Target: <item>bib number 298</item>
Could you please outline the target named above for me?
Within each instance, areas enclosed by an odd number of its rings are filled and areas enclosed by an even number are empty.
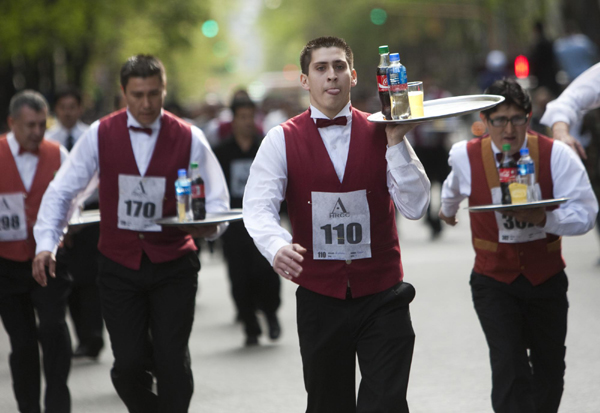
[[[18,215],[13,215],[9,216],[5,215],[0,218],[0,230],[18,230],[20,226],[20,222],[19,217]]]
[[[126,212],[128,216],[139,217],[141,212],[144,218],[153,218],[155,214],[156,210],[156,205],[151,202],[146,202],[126,200],[125,203],[127,207],[127,211]]]
[[[351,223],[346,226],[344,224],[340,224],[334,227],[330,224],[320,227],[325,233],[325,240],[326,244],[333,244],[333,231],[335,231],[337,236],[337,244],[345,244],[346,240],[350,244],[359,244],[362,240],[362,226],[357,223]]]

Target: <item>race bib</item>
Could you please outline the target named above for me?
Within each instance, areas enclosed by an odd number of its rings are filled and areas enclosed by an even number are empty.
[[[495,215],[499,231],[499,238],[498,242],[503,243],[522,243],[536,240],[546,238],[546,234],[543,229],[531,223],[524,223],[516,220],[512,217],[503,214],[499,212],[495,212]],[[494,204],[501,204],[501,191],[500,187],[492,188],[492,198]]]
[[[353,192],[340,193],[312,192],[311,200],[312,210],[313,256],[314,260],[347,260],[371,258],[370,213],[365,189]]]
[[[118,228],[135,231],[160,232],[163,228],[154,222],[157,219],[161,218],[166,185],[166,178],[162,177],[143,177],[132,175],[119,175]]]
[[[6,193],[4,194],[0,194],[0,241],[21,241],[27,239],[27,225],[25,211],[25,200],[24,193]]]
[[[230,193],[231,197],[238,198],[243,198],[244,191],[250,172],[250,168],[252,164],[252,159],[240,159],[232,161],[230,168]]]

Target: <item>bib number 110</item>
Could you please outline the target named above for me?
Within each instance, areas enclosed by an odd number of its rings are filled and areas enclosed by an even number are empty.
[[[362,226],[357,223],[351,223],[346,226],[344,224],[340,224],[334,227],[330,224],[320,227],[325,233],[325,244],[333,244],[333,231],[335,231],[337,236],[337,244],[345,244],[346,240],[347,240],[349,244],[359,244],[362,240]]]

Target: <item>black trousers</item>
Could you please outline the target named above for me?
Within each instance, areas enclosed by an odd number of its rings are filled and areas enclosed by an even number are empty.
[[[18,262],[0,258],[0,316],[10,339],[11,351],[9,360],[13,383],[13,388],[19,411],[23,413],[40,413],[40,361],[38,342],[41,346],[43,354],[43,367],[46,386],[44,404],[46,413],[64,413],[71,411],[71,401],[67,382],[71,364],[71,345],[68,327],[65,320],[67,298],[70,287],[70,281],[63,266],[59,261],[56,278],[48,277],[48,287],[42,287],[32,278],[32,261]]]
[[[563,391],[565,366],[565,345],[568,305],[567,296],[568,282],[565,272],[561,271],[544,283],[534,287],[522,274],[511,284],[502,283],[484,275],[473,272],[471,276],[471,286],[474,305],[489,347],[492,373],[492,405],[496,413],[554,413],[558,410]]]
[[[280,277],[274,271],[269,263],[257,249],[241,222],[231,223],[227,231],[223,236],[223,245],[224,253],[227,263],[232,295],[237,309],[244,326],[247,335],[260,335],[261,331],[256,315],[256,311],[260,310],[267,314],[272,314],[276,312],[281,304],[280,293]]]
[[[408,307],[415,294],[413,287],[407,283],[401,283],[392,288],[376,294],[355,299],[350,297],[345,300],[324,296],[301,287],[297,288],[297,321],[305,384],[308,395],[307,413],[364,413],[368,412],[389,413],[404,413],[409,411],[406,396],[415,338]],[[357,400],[355,390],[356,360],[357,356],[362,377]]]
[[[83,229],[72,236],[72,246],[65,248],[65,257],[69,273],[73,281],[72,290],[68,302],[70,312],[80,346],[85,346],[94,351],[99,350],[104,346],[103,333],[104,324],[102,317],[99,293],[97,281],[98,277],[98,251],[97,247],[99,236],[99,225],[93,225]]]
[[[139,270],[131,270],[99,254],[99,282],[102,310],[115,359],[111,375],[114,387],[131,413],[178,413],[187,412],[193,391],[193,380],[188,343],[193,323],[198,274],[200,264],[196,254],[192,252],[176,260],[154,265],[144,253]],[[153,372],[156,378],[158,395],[152,392]]]

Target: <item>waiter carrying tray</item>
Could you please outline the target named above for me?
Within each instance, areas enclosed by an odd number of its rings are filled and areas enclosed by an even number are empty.
[[[430,184],[422,165],[404,136],[413,126],[382,126],[367,121],[367,114],[350,106],[350,91],[357,83],[357,74],[353,67],[353,53],[342,38],[324,37],[309,41],[300,54],[302,87],[310,94],[310,109],[268,132],[252,165],[243,203],[245,225],[259,249],[281,276],[297,283],[297,323],[308,403],[307,413],[408,412],[406,394],[415,338],[408,306],[414,296],[414,287],[404,283],[394,206],[408,219],[417,219],[423,216],[429,203]],[[280,226],[279,209],[283,199],[287,200],[293,235]],[[362,378],[357,400],[355,393],[356,359],[358,355]]]
[[[552,210],[540,207],[498,212],[471,212],[470,216],[475,262],[470,281],[474,305],[489,347],[492,375],[492,405],[495,413],[557,412],[563,391],[565,364],[565,342],[567,327],[567,277],[564,271],[565,265],[561,252],[561,236],[584,234],[592,228],[598,212],[598,205],[582,162],[567,145],[528,130],[532,106],[530,97],[515,80],[498,80],[486,90],[486,94],[500,95],[506,98],[502,104],[482,112],[480,116],[487,128],[489,136],[456,143],[450,151],[449,163],[452,170],[443,185],[440,218],[450,225],[457,225],[456,214],[463,199],[469,198],[469,207],[502,203],[497,158],[504,143],[510,145],[510,155],[518,154],[521,148],[528,148],[535,165],[537,188],[543,199],[570,198],[567,202]]]
[[[193,382],[188,343],[193,323],[198,272],[200,265],[192,237],[216,238],[226,229],[226,224],[186,228],[187,233],[177,228],[162,228],[153,221],[162,217],[176,215],[175,181],[178,169],[188,169],[191,162],[197,162],[206,184],[206,208],[208,212],[221,212],[229,210],[229,196],[223,173],[202,132],[162,109],[166,91],[166,75],[162,63],[154,56],[138,55],[128,59],[121,69],[121,87],[128,108],[116,112],[94,123],[82,137],[44,196],[34,231],[37,243],[37,254],[33,264],[33,277],[44,287],[48,282],[44,269],[48,266],[50,275],[54,276],[54,252],[65,228],[68,205],[87,185],[97,173],[100,179],[99,192],[101,214],[99,248],[99,282],[102,310],[115,358],[111,376],[114,386],[130,412],[187,412],[193,390]],[[157,394],[152,393],[153,373],[156,378]]]

